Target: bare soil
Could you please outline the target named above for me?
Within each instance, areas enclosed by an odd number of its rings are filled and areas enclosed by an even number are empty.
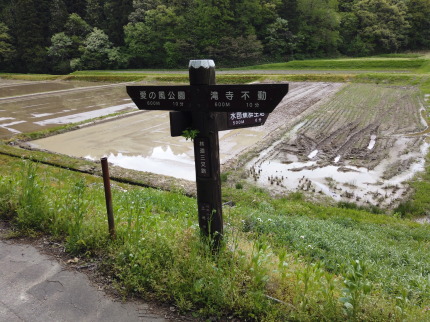
[[[393,207],[409,193],[409,189],[405,181],[423,166],[423,157],[426,151],[425,136],[427,127],[421,115],[422,106],[417,88],[410,87],[398,87],[361,84],[350,84],[345,86],[328,100],[313,104],[303,111],[301,105],[296,109],[290,103],[288,95],[276,111],[281,115],[291,115],[296,126],[287,128],[282,135],[265,150],[259,150],[255,159],[249,165],[249,174],[256,182],[280,193],[296,190],[319,193],[332,196],[338,201],[342,200],[375,205],[382,207]],[[274,122],[280,123],[280,118],[273,118]],[[303,174],[300,178],[295,172]],[[326,183],[329,177],[331,184]],[[276,168],[273,163],[280,164]]]

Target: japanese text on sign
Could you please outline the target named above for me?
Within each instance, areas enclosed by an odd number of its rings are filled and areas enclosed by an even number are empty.
[[[232,113],[228,113],[228,127],[231,128],[245,127],[250,126],[254,126],[264,124],[264,123],[267,118],[268,114],[264,113],[244,112],[230,112]]]
[[[288,89],[288,84],[250,84],[248,85],[211,85],[206,88],[208,89],[206,105],[208,110],[220,112],[223,111],[259,112],[270,113],[282,99]]]
[[[167,99],[172,100],[184,100],[186,99],[186,95],[185,91],[176,91],[178,92],[172,91],[167,91],[169,92],[163,91],[148,91],[144,90],[146,91],[140,91],[140,99],[145,100],[149,99],[158,100],[163,100]]]
[[[206,138],[195,138],[195,158],[197,174],[198,177],[202,177],[206,178],[211,176],[210,168],[209,149],[209,140]]]
[[[194,86],[127,86],[127,91],[139,109],[150,110],[198,111],[229,112],[251,112],[270,113],[282,99],[288,91],[288,84],[250,84],[248,85],[205,85],[200,87]]]
[[[211,218],[212,208],[210,204],[206,202],[203,202],[199,204],[199,212],[201,215],[201,219],[203,222],[204,227],[207,228],[207,222],[212,219]]]
[[[219,91],[211,91],[210,94],[210,100],[219,101],[225,99],[229,101],[231,101],[235,98],[239,98],[244,101],[254,100],[261,101],[265,101],[267,98],[267,92],[265,91],[256,91],[255,93],[249,92],[251,91],[239,91],[241,92],[229,91],[220,93]],[[251,97],[252,93],[256,97]]]
[[[158,110],[188,110],[191,106],[191,88],[187,86],[127,86],[127,92],[139,108],[139,109]]]

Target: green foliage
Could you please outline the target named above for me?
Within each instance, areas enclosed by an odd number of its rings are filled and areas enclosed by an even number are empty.
[[[290,200],[296,201],[300,201],[304,200],[304,196],[302,192],[298,191],[294,192],[289,193],[287,198]]]
[[[61,33],[54,34],[51,39],[51,45],[48,49],[48,55],[53,58],[53,64],[52,68],[55,73],[65,74],[71,71],[70,61],[72,57],[73,51],[73,43],[72,39],[63,32],[59,32]]]
[[[167,63],[171,66],[174,65],[177,58],[174,57],[177,51],[177,31],[182,18],[176,16],[174,9],[166,6],[159,6],[155,9],[146,11],[142,22],[131,23],[124,27],[126,45],[132,57],[134,63],[137,67],[152,66],[162,66]]]
[[[196,138],[200,131],[196,129],[188,128],[184,130],[182,136],[187,140],[194,141],[195,137]]]
[[[421,271],[430,269],[430,263],[424,264],[423,254],[418,244],[429,238],[427,228],[417,224],[411,224],[405,227],[399,222],[384,215],[373,215],[362,212],[366,219],[359,217],[360,212],[354,211],[316,208],[302,204],[288,206],[280,204],[284,208],[266,209],[261,205],[249,213],[246,221],[246,230],[269,237],[277,245],[287,247],[292,251],[296,251],[310,262],[321,262],[327,270],[336,274],[349,274],[344,265],[352,260],[367,261],[367,280],[385,292],[396,294],[400,294],[403,288],[407,288],[412,296],[425,302],[430,300],[426,291],[430,284],[422,279]],[[381,224],[370,222],[373,220],[380,220]],[[281,212],[276,216],[265,214]],[[300,211],[301,216],[293,214]],[[318,216],[313,218],[308,216]]]
[[[124,26],[128,23],[129,15],[133,10],[132,6],[133,0],[104,0],[103,5],[104,21],[99,22],[100,26],[106,33],[109,37],[115,46],[120,46],[124,45]],[[94,14],[94,8],[93,10],[93,16]],[[95,27],[99,27],[96,24]],[[97,18],[93,20],[98,20]]]
[[[281,61],[288,61],[290,57],[294,57],[294,53],[297,48],[297,37],[290,31],[287,20],[281,18],[277,18],[276,21],[267,27],[266,36],[264,40],[265,46],[265,51],[269,53],[274,60]]]
[[[336,11],[337,1],[333,0],[326,1],[308,0],[298,0],[297,5],[299,13],[302,18],[299,24],[298,41],[300,47],[303,53],[312,53],[313,56],[332,56],[337,54],[337,44],[339,41],[339,26],[340,20],[338,12]]]
[[[203,0],[178,1],[164,0],[80,0],[75,2],[68,0],[16,0],[5,0],[0,6],[2,21],[7,28],[3,52],[8,52],[10,63],[0,67],[14,72],[65,72],[70,59],[77,68],[83,53],[78,50],[94,27],[106,34],[115,51],[110,59],[116,61],[103,68],[118,68],[126,66],[131,68],[154,67],[175,68],[185,66],[190,58],[209,57],[216,60],[218,66],[233,66],[316,57],[332,57],[341,55],[360,56],[411,50],[429,50],[429,21],[430,5],[428,0],[358,0],[343,2],[332,0],[321,1],[311,0],[253,0],[208,2]],[[63,32],[72,40],[71,57],[62,61],[49,61],[45,48],[57,45],[50,42],[53,36]]]
[[[367,48],[366,52],[374,52],[378,53],[383,52],[396,52],[406,44],[407,33],[410,26],[407,20],[407,8],[405,2],[393,0],[359,0],[354,5],[354,12],[358,19],[359,23],[357,35],[363,42]]]
[[[9,29],[4,23],[0,23],[0,66],[3,66],[4,63],[9,62],[12,60],[15,51],[13,46],[11,42],[11,37],[9,33]]]
[[[79,246],[82,242],[83,232],[83,222],[85,214],[88,208],[88,200],[84,198],[86,190],[85,182],[82,179],[73,186],[70,194],[68,206],[70,207],[70,211],[73,215],[70,225],[68,227],[68,234],[69,236],[67,242],[68,246],[68,250],[72,252],[79,250]]]
[[[69,36],[73,37],[73,36],[78,38],[80,39],[84,39],[91,31],[91,26],[80,16],[76,13],[72,13],[68,18],[64,26],[65,33]]]
[[[241,36],[233,38],[234,37],[223,37],[219,40],[222,46],[208,46],[207,50],[210,56],[211,57],[222,65],[232,67],[234,66],[247,65],[261,59],[263,47],[260,41],[256,37],[255,35],[250,35],[246,37]]]
[[[425,308],[429,302],[429,283],[426,277],[430,263],[422,249],[428,246],[430,239],[427,227],[383,215],[373,215],[362,211],[323,207],[311,204],[270,198],[261,191],[244,189],[237,193],[236,206],[225,210],[225,245],[216,256],[210,250],[210,243],[201,240],[196,219],[196,201],[181,194],[117,184],[113,187],[113,199],[117,236],[116,240],[109,239],[102,182],[101,178],[79,174],[26,161],[18,162],[0,155],[1,172],[0,183],[1,216],[16,216],[15,220],[23,230],[35,229],[51,233],[67,242],[67,249],[75,253],[90,255],[96,253],[104,258],[102,265],[114,278],[119,289],[126,295],[135,294],[169,302],[181,310],[221,320],[231,317],[247,320],[373,320],[378,321],[414,318],[420,320],[428,319]]]
[[[9,29],[10,35],[15,51],[11,65],[7,66],[7,70],[11,70],[21,72],[42,72],[48,70],[47,66],[46,53],[45,47],[48,42],[44,32],[48,30],[49,20],[49,15],[44,14],[47,9],[47,1],[24,0],[10,1],[8,5],[4,10],[2,20]]]
[[[348,317],[354,320],[362,319],[358,317],[362,304],[363,298],[370,293],[372,288],[372,284],[368,281],[366,276],[367,272],[365,263],[359,260],[355,260],[350,263],[346,270],[344,281],[345,288],[343,290],[343,297],[339,299],[342,303]]]
[[[407,2],[407,8],[408,14],[406,18],[411,28],[408,31],[408,41],[409,45],[413,48],[422,49],[426,49],[430,47],[430,2],[427,0],[411,0]]]
[[[85,39],[81,50],[82,54],[80,58],[72,61],[72,69],[91,69],[118,68],[126,66],[127,58],[123,55],[119,55],[119,49],[113,46],[108,37],[103,31],[95,27],[92,32]]]
[[[42,184],[37,177],[36,170],[37,172],[36,163],[30,161],[22,162],[21,168],[20,188],[17,197],[17,207],[16,211],[17,215],[16,221],[21,228],[28,229],[35,229],[39,230],[45,228],[47,223],[44,220],[47,213],[46,203],[43,192],[44,188]]]

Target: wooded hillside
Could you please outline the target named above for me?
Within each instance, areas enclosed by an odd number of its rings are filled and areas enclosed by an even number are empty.
[[[339,55],[360,56],[430,48],[430,0],[220,0],[216,1],[200,0],[0,0],[0,70],[12,72],[53,73],[65,73],[80,69],[185,67],[190,58],[213,58],[218,66],[231,66],[317,57],[334,57]]]

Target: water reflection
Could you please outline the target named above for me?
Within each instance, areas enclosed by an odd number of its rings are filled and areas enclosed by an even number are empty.
[[[277,159],[271,159],[266,149],[259,158],[255,159],[247,165],[250,169],[255,181],[260,185],[281,191],[291,191],[302,190],[322,193],[331,197],[335,200],[354,199],[355,201],[374,202],[378,196],[385,195],[383,202],[387,204],[402,196],[405,182],[413,178],[416,173],[425,170],[425,160],[422,156],[428,154],[429,144],[424,142],[420,147],[420,151],[399,156],[393,149],[388,158],[371,170],[364,167],[357,167],[345,164],[341,165],[335,165],[319,166],[317,161],[298,162],[300,161],[284,163]],[[389,179],[383,179],[384,172],[391,163],[396,160],[407,160],[408,157],[416,159],[408,168]],[[333,162],[337,163],[341,158],[339,154]],[[390,193],[386,192],[388,187],[395,191]]]
[[[153,148],[152,153],[146,157],[141,155],[125,155],[122,153],[115,154],[111,153],[108,157],[109,162],[117,166],[129,169],[154,173],[170,176],[191,181],[195,181],[194,161],[190,156],[185,153],[175,154],[170,146],[160,146]],[[87,159],[95,160],[96,159],[90,156],[86,156]]]

